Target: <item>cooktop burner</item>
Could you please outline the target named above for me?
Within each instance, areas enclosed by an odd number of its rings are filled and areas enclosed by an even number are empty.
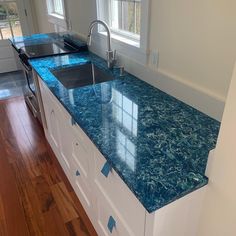
[[[47,44],[42,44],[27,46],[21,48],[21,53],[24,53],[28,58],[29,59],[35,58],[44,57],[55,55],[73,53],[78,51],[78,49],[71,46],[66,43],[60,43],[62,44],[56,43],[49,43]]]

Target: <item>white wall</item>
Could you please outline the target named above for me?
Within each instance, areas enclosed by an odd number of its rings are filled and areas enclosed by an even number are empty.
[[[37,22],[38,30],[39,33],[46,33],[53,32],[54,30],[54,26],[48,22],[47,11],[46,0],[32,0],[32,1],[34,5],[34,9],[35,17]]]
[[[85,36],[87,35],[89,25],[92,20],[96,19],[96,4],[95,0],[66,0],[67,6],[68,15],[72,25],[72,30],[81,34]]]
[[[236,55],[236,49],[235,45],[236,39],[236,13],[235,15],[236,4],[235,0],[169,0],[158,0],[156,1],[152,0],[152,9],[150,45],[152,49],[159,49],[160,57],[159,69],[209,90],[221,97],[225,99],[226,97]]]
[[[235,225],[236,217],[236,187],[235,183],[236,179],[236,170],[235,172],[236,164],[236,63],[231,84],[226,104],[219,137],[216,149],[215,148],[214,154],[211,158],[208,168],[209,183],[207,187],[207,193],[201,217],[201,223],[199,229],[199,236],[220,236],[224,235],[231,236],[236,236],[236,223]]]
[[[236,15],[234,11],[236,4],[236,0],[168,0],[150,0],[151,4],[150,33],[150,51],[159,51],[159,64],[158,68],[151,66],[145,66],[146,71],[152,73],[141,77],[145,80],[180,99],[217,119],[221,119],[233,64],[236,58]],[[89,24],[92,20],[96,18],[96,4],[95,0],[67,0],[68,12],[72,25],[72,30],[86,37]],[[48,26],[43,7],[45,0],[34,0],[37,6],[38,18],[41,32],[53,30]],[[130,59],[127,67],[134,69],[129,72],[133,72],[140,66],[133,64]]]

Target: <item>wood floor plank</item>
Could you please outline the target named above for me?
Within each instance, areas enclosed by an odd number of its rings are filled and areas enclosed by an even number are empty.
[[[36,193],[37,197],[39,201],[40,207],[40,212],[43,213],[47,212],[48,211],[56,205],[55,202],[53,195],[51,191],[50,187],[43,176],[38,176],[40,177],[36,177],[33,181],[34,189]]]
[[[70,195],[63,182],[62,182],[51,187],[52,193],[57,204],[59,210],[65,223],[69,222],[78,217],[78,215],[75,208],[75,205]]]
[[[89,233],[84,223],[81,219],[82,218],[77,218],[71,221],[66,223],[67,230],[68,230],[71,236],[77,236],[75,235],[85,236],[89,236]]]
[[[9,163],[8,162],[6,156],[7,156],[5,151],[2,147],[0,150],[1,155],[0,156],[0,172],[2,176],[0,179],[0,192],[2,201],[3,209],[5,217],[7,230],[9,235],[29,235],[28,226],[27,228],[26,220],[23,209],[21,203],[18,190],[16,185],[14,176],[11,170],[12,170]]]
[[[70,194],[72,199],[74,203],[77,207],[78,208],[76,208],[79,215],[83,220],[83,222],[87,228],[88,231],[90,235],[94,235],[94,236],[98,234],[96,232],[94,228],[95,227],[90,227],[91,222],[90,222],[89,218],[84,210],[82,205],[77,196],[76,195],[76,194],[73,190]]]
[[[49,236],[55,235],[58,236],[65,236],[70,235],[69,232],[66,227],[62,219],[59,211],[57,207],[51,209],[49,209],[51,210],[45,213],[44,212],[45,222],[47,222],[47,226],[43,228],[45,228],[45,230],[44,235]],[[78,233],[77,236],[80,236]]]
[[[25,212],[26,220],[30,233],[30,235],[43,235],[45,223],[45,220],[42,214],[42,205],[36,191],[35,192],[35,188],[31,182],[28,182],[23,186],[21,196],[22,200],[22,204]]]
[[[0,197],[0,235],[7,236],[47,235],[52,236],[57,235],[68,236],[72,235],[81,236],[93,236],[97,235],[83,208],[78,199],[55,156],[45,138],[42,128],[37,121],[28,110],[22,98],[18,98],[2,101],[0,101]]]
[[[39,162],[36,155],[34,153],[37,148],[36,146],[31,146],[33,145],[32,143],[34,140],[31,143],[30,141],[21,122],[19,115],[17,112],[17,106],[18,102],[15,104],[14,102],[10,102],[7,104],[5,104],[5,113],[7,116],[13,131],[15,139],[25,163],[26,167],[27,165],[27,170],[31,177],[33,178],[41,175]]]
[[[7,236],[7,228],[5,214],[3,204],[1,194],[0,197],[0,236]]]

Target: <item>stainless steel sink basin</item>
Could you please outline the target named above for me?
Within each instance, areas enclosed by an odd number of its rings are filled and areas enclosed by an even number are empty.
[[[113,77],[107,73],[103,71],[93,64],[89,63],[87,64],[86,64],[59,69],[56,69],[51,71],[56,78],[68,89],[71,89],[99,83],[109,81],[113,79]]]

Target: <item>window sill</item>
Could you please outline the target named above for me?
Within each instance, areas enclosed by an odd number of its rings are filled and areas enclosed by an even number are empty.
[[[53,24],[56,25],[57,25],[66,29],[67,27],[67,23],[65,17],[61,15],[53,13],[49,13],[48,16],[48,21]]]
[[[50,13],[49,16],[63,20],[65,19],[65,17],[61,15],[54,13]]]
[[[112,39],[112,43],[113,49],[115,49],[121,54],[136,61],[141,64],[147,64],[148,56],[148,51],[141,48],[140,47],[140,42],[139,42],[135,40],[129,39],[113,33],[111,35]],[[107,33],[105,32],[98,32],[95,37],[96,37],[97,42],[99,42],[99,45],[106,47],[106,43]]]
[[[135,40],[130,39],[120,35],[113,33],[111,33],[112,40],[113,38],[114,40],[119,42],[119,41],[128,45],[138,48],[140,48],[140,42]],[[105,32],[98,32],[101,34],[105,36],[108,34]]]

